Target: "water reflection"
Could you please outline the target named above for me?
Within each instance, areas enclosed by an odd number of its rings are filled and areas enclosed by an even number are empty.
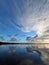
[[[11,64],[16,65],[14,64],[19,65],[32,65],[35,64],[33,65],[41,64],[39,65],[43,64],[44,65],[41,59],[41,58],[40,54],[36,51],[35,50],[30,52],[29,52],[27,48],[28,46],[23,45],[25,46],[18,45],[16,46],[5,46],[1,48],[3,49],[0,49],[0,61],[1,65],[5,65],[4,64],[6,65]]]

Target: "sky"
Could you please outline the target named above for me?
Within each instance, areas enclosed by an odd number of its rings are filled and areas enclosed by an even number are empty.
[[[46,32],[49,32],[49,0],[0,0],[0,36],[3,36],[5,40],[6,42],[6,40],[10,40],[10,38],[15,37],[17,37],[15,38],[19,41],[25,41],[27,37],[30,37],[28,36],[33,37],[37,34],[39,38],[41,36]]]

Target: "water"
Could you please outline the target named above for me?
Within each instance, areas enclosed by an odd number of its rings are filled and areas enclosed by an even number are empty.
[[[36,62],[40,62],[41,60],[41,56],[39,55],[40,54],[34,51],[35,52],[28,52],[27,50],[27,46],[23,45],[25,46],[18,45],[20,46],[16,45],[18,46],[12,46],[8,47],[10,46],[2,47],[0,50],[0,62],[3,62],[7,60],[15,62],[20,61],[27,60],[31,60]]]

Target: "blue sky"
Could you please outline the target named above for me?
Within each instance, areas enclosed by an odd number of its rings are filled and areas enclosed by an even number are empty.
[[[45,31],[49,30],[49,14],[48,16],[49,12],[49,0],[0,0],[0,35],[4,35],[2,36],[6,39],[4,40],[9,40],[9,39],[8,35],[15,36],[16,35],[17,40],[25,41],[26,37],[31,36],[35,36],[37,33],[39,37],[40,36],[43,35]]]

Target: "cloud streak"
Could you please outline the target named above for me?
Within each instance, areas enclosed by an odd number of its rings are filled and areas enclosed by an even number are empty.
[[[7,13],[8,14],[4,15],[4,19],[5,17],[8,21],[10,25],[11,25],[17,29],[22,30],[20,31],[27,32],[36,31],[36,32],[38,35],[39,36],[43,35],[45,31],[49,30],[49,0],[20,0],[22,1],[18,0],[7,0],[9,1],[5,0],[6,1],[0,0],[0,4],[2,7],[2,8],[0,12],[2,11],[3,15],[6,11]],[[6,23],[5,21],[6,26],[9,24],[6,24],[7,22]],[[2,9],[4,9],[4,11],[2,10]],[[0,15],[0,17],[1,17],[1,16]],[[3,17],[3,16],[2,15],[2,17]],[[7,27],[7,28],[8,28],[9,27]]]
[[[21,23],[23,26],[23,28],[21,30],[25,32],[29,32],[33,30],[33,31],[37,31],[36,32],[39,36],[43,35],[43,33],[49,29],[49,0],[40,0],[42,1],[38,0],[26,0],[26,2],[24,2],[24,7],[25,5],[24,10],[23,16],[22,14],[19,18],[18,18]]]

